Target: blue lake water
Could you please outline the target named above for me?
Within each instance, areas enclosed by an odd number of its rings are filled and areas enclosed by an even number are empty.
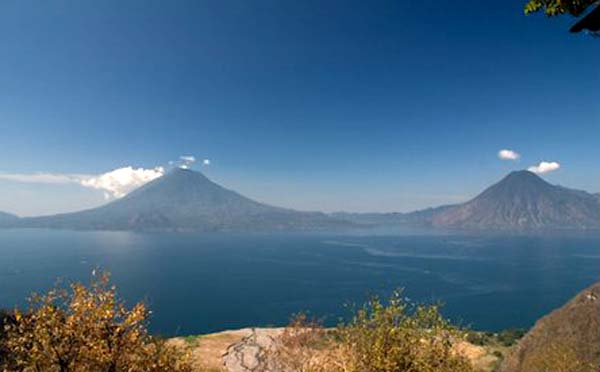
[[[0,307],[11,308],[17,304],[23,306],[29,293],[49,289],[59,276],[69,280],[88,280],[93,269],[98,267],[111,271],[120,293],[129,303],[145,300],[153,311],[151,330],[168,335],[195,334],[248,326],[282,325],[293,312],[308,311],[334,325],[345,312],[344,304],[362,302],[371,294],[388,295],[395,288],[404,287],[406,296],[416,302],[443,301],[445,315],[477,329],[490,330],[531,326],[536,319],[562,304],[582,289],[600,279],[600,238],[599,234],[528,236],[507,236],[427,233],[410,231],[366,231],[350,234],[208,234],[176,233],[85,232],[20,229],[0,231]]]

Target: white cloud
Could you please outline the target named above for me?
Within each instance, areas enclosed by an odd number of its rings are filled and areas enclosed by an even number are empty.
[[[26,183],[60,184],[77,183],[81,179],[89,176],[84,175],[64,174],[44,173],[22,174],[14,174],[0,173],[0,179],[5,180]]]
[[[511,160],[515,161],[519,159],[520,158],[520,154],[515,151],[508,149],[503,149],[498,152],[498,155],[499,159],[506,160]]]
[[[28,183],[57,184],[78,184],[82,186],[99,190],[104,190],[106,198],[114,197],[119,198],[124,196],[131,191],[136,188],[163,175],[165,171],[163,167],[157,167],[152,169],[136,168],[130,166],[120,168],[98,175],[72,174],[41,173],[27,174],[14,174],[0,173],[0,180],[5,180],[17,182]]]
[[[538,174],[542,174],[554,171],[559,169],[561,165],[557,162],[549,162],[543,161],[538,164],[539,165],[532,166],[528,168],[529,171]]]
[[[165,171],[163,167],[157,167],[152,169],[136,168],[129,166],[127,167],[119,168],[109,172],[93,177],[81,180],[80,183],[83,186],[105,191],[105,196],[108,195],[117,198],[121,198],[131,191],[163,175]]]
[[[192,165],[192,164],[196,162],[196,157],[192,155],[183,155],[179,157],[179,161],[177,166],[182,169],[189,169]]]
[[[204,159],[202,162],[203,165],[208,166],[212,163],[211,162],[210,159]]]
[[[192,163],[196,161],[196,160],[195,156],[187,155],[182,155],[181,157],[180,155],[180,160],[186,163]]]

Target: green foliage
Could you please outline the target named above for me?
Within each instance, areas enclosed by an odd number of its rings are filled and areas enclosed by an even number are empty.
[[[475,345],[482,346],[488,345],[492,342],[493,338],[493,334],[479,332],[471,331],[466,333],[466,340],[470,343]]]
[[[280,340],[278,349],[271,357],[270,364],[283,371],[318,372],[472,372],[473,368],[470,362],[456,347],[464,338],[464,334],[454,327],[440,315],[438,306],[412,306],[404,301],[401,291],[396,291],[387,302],[375,297],[353,313],[353,317],[349,322],[340,324],[335,331],[324,329],[319,322],[310,321],[303,315],[297,316],[287,328]]]
[[[453,347],[454,343],[462,338],[462,334],[445,319],[441,316],[438,306],[418,306],[413,309],[403,300],[401,291],[396,291],[386,304],[375,297],[359,310],[350,323],[341,327],[339,331],[342,339],[351,350],[352,365],[355,371],[390,372],[431,372],[435,371],[446,372],[464,372],[471,371],[472,367],[467,359],[456,353]]]
[[[512,346],[526,334],[526,330],[519,328],[512,328],[501,331],[497,336],[498,342],[504,346]]]
[[[542,11],[548,16],[556,16],[564,14],[570,14],[576,17],[581,16],[587,8],[597,2],[597,0],[530,0],[525,6],[524,10],[526,14]]]
[[[188,335],[190,336],[186,336],[183,338],[185,342],[189,345],[194,345],[198,343],[199,339],[203,337],[202,335]]]
[[[525,329],[517,328],[509,328],[496,334],[488,332],[481,332],[471,331],[467,332],[465,338],[469,343],[480,346],[500,346],[509,347],[514,345],[525,335],[526,331]]]

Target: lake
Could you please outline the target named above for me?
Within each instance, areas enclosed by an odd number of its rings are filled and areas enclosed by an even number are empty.
[[[87,281],[95,268],[110,270],[120,294],[130,303],[144,299],[152,309],[151,331],[167,335],[187,335],[251,326],[283,325],[292,313],[306,311],[325,319],[328,324],[335,324],[345,313],[344,304],[361,303],[371,294],[389,295],[394,288],[405,287],[405,297],[417,302],[444,302],[444,315],[477,329],[494,331],[510,327],[529,327],[536,320],[600,278],[600,236],[593,234],[514,236],[374,230],[351,233],[287,234],[271,234],[87,232],[22,229],[18,230],[0,230],[0,307],[9,308],[25,304],[28,293],[49,289],[58,277]]]

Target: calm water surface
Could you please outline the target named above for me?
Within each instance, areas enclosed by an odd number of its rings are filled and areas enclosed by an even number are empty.
[[[145,300],[153,310],[152,330],[164,334],[195,334],[248,326],[277,325],[284,324],[292,312],[309,311],[333,324],[345,313],[344,304],[363,301],[371,294],[388,295],[394,288],[404,287],[407,298],[420,302],[443,301],[445,315],[478,329],[497,330],[509,327],[528,327],[539,317],[563,303],[579,291],[600,278],[600,235],[511,236],[439,234],[427,234],[403,231],[344,234],[208,234],[174,233],[84,232],[21,229],[0,231],[0,307],[23,305],[29,292],[47,290],[58,278],[88,280],[93,269],[99,267],[111,271],[120,293],[129,302]]]

